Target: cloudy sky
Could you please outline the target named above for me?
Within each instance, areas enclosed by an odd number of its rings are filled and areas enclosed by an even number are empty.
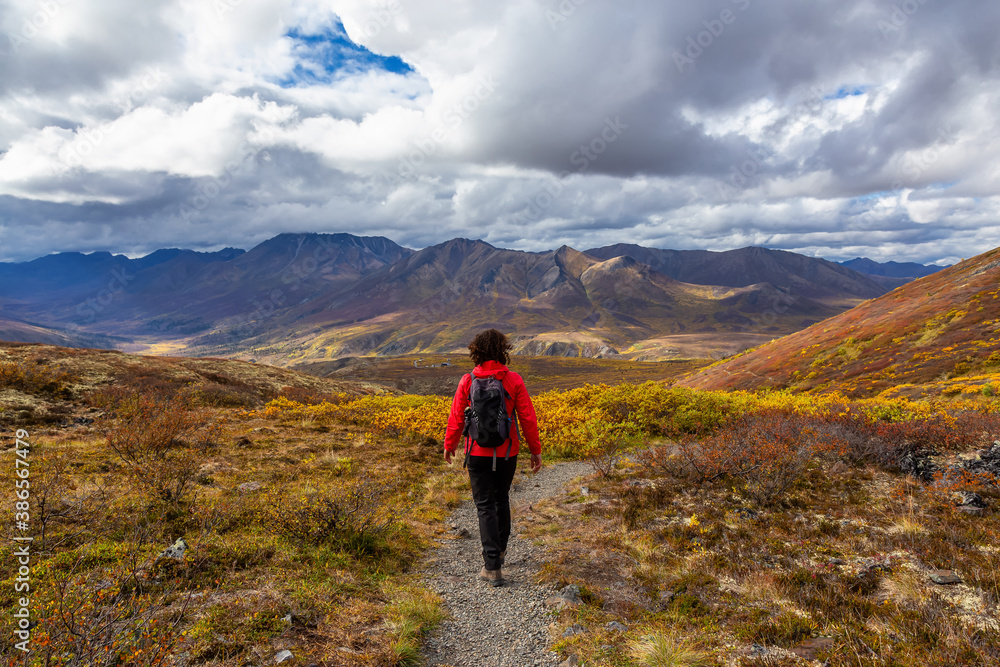
[[[282,231],[316,231],[384,235],[415,249],[461,235],[524,251],[630,242],[657,247],[727,249],[759,244],[824,257],[949,262],[1000,246],[1000,30],[1000,3],[969,0],[379,0],[0,0],[0,261],[19,261],[58,251],[110,250],[138,256],[160,247],[247,248]]]

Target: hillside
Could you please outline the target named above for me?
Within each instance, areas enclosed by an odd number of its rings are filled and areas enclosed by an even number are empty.
[[[0,341],[16,343],[39,343],[72,347],[112,348],[126,341],[117,338],[96,334],[90,334],[74,330],[67,330],[41,326],[28,322],[0,319]]]
[[[301,372],[242,361],[210,358],[199,359],[132,355],[113,350],[79,349],[40,344],[0,343],[0,423],[9,426],[64,423],[72,415],[86,411],[92,392],[110,388],[139,393],[167,390],[186,394],[197,403],[211,406],[234,407],[254,407],[282,393],[314,395],[384,393],[387,389],[371,382],[323,378]]]
[[[705,389],[756,389],[770,387],[812,391],[836,390],[852,395],[870,395],[888,390],[892,394],[993,392],[1000,372],[1000,248],[907,284],[892,292],[825,321],[699,371],[679,383],[684,386]]]
[[[256,358],[279,364],[370,354],[417,354],[461,350],[476,331],[495,326],[511,334],[518,353],[565,356],[618,356],[647,359],[685,355],[683,335],[694,344],[713,346],[719,354],[732,353],[774,335],[793,331],[839,312],[837,308],[794,294],[790,295],[766,283],[741,287],[704,286],[679,282],[626,255],[603,261],[567,247],[545,253],[530,253],[496,248],[482,241],[457,239],[425,249],[367,276],[343,290],[319,295],[255,324],[233,329],[224,327],[191,343],[192,354],[229,355],[248,348]],[[672,336],[672,348],[661,341]]]
[[[0,264],[0,315],[12,340],[88,346],[109,345],[134,353],[240,357],[284,366],[349,356],[442,353],[463,349],[472,333],[486,327],[501,327],[515,339],[518,354],[625,358],[635,360],[720,358],[801,329],[905,282],[905,278],[870,276],[824,260],[759,247],[723,252],[660,250],[625,244],[581,252],[568,247],[542,253],[505,250],[477,240],[455,239],[414,252],[386,238],[335,234],[281,234],[246,251],[230,248],[212,253],[167,248],[138,259],[107,253],[61,253],[18,264]]]
[[[686,251],[657,249],[623,243],[585,251],[591,256],[606,259],[622,256],[629,256],[672,278],[693,284],[744,287],[756,284],[766,283],[795,295],[841,304],[850,299],[874,298],[888,291],[883,285],[865,274],[826,260],[808,257],[790,252],[757,247],[750,247],[724,252],[697,250]]]

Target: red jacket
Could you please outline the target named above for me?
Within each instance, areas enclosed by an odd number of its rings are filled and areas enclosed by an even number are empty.
[[[493,375],[500,381],[510,397],[507,401],[508,416],[516,414],[518,427],[521,435],[526,441],[532,454],[541,454],[541,449],[535,411],[523,380],[520,375],[495,361],[488,361],[472,370],[476,377],[486,377]],[[470,403],[470,395],[471,377],[467,374],[462,377],[455,394],[451,408],[445,435],[444,448],[453,453],[461,442],[464,446],[462,435],[464,424],[464,410]],[[474,441],[470,454],[474,456],[493,456],[494,450],[479,447]],[[519,445],[516,431],[512,430],[510,456],[518,455]],[[496,448],[496,456],[507,456],[507,445]]]

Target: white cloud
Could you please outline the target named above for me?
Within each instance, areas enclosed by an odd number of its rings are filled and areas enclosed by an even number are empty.
[[[461,234],[534,251],[566,243],[580,248],[622,241],[718,249],[758,242],[818,255],[928,260],[1000,246],[996,199],[1000,194],[997,35],[982,28],[1000,21],[1000,7],[965,0],[923,4],[900,31],[884,36],[877,26],[890,10],[873,0],[809,3],[787,0],[764,3],[724,0],[708,5],[672,0],[574,3],[540,0],[486,3],[467,0],[177,0],[141,4],[122,0],[51,0],[57,10],[24,33],[40,5],[33,0],[5,0],[0,13],[9,48],[0,77],[0,222],[7,258],[25,259],[48,250],[89,249],[97,238],[111,249],[182,245],[244,245],[285,230],[322,230],[388,234],[401,242],[422,246]],[[358,50],[358,61],[374,63],[366,70],[310,57],[299,35],[336,35],[341,21],[348,38],[379,56],[401,58],[413,71],[392,72],[377,66],[378,58]],[[177,211],[220,177],[227,184],[192,221]],[[706,42],[693,64],[678,71],[673,55],[690,38]],[[53,229],[48,246],[19,232],[19,222]],[[735,17],[719,34],[701,35],[725,8]],[[625,128],[608,142],[601,133],[614,120]],[[235,173],[232,166],[264,152],[269,156]],[[594,153],[581,163],[581,148]]]

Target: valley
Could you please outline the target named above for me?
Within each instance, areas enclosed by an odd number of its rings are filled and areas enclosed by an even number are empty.
[[[138,259],[107,253],[50,255],[27,263],[0,265],[0,314],[12,340],[82,346],[108,346],[131,352],[233,357],[282,366],[357,357],[460,352],[475,331],[496,326],[511,335],[519,355],[653,360],[720,359],[814,324],[910,280],[862,273],[836,263],[782,251],[752,248],[723,252],[661,250],[625,244],[581,251],[567,247],[536,253],[501,249],[477,240],[455,239],[414,252],[385,238],[334,234],[282,234],[247,251],[231,248],[209,253],[167,248]]]

